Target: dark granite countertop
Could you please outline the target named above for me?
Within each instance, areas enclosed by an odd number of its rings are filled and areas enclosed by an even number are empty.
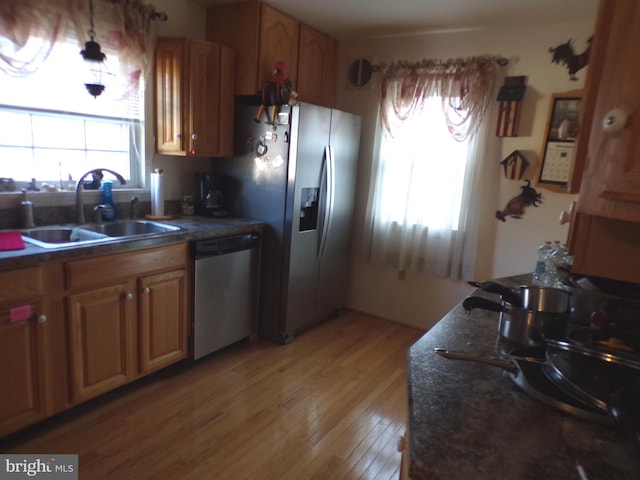
[[[256,220],[228,217],[216,218],[197,216],[176,217],[163,223],[180,226],[180,231],[137,237],[125,238],[117,238],[105,242],[53,249],[47,249],[25,242],[25,250],[0,251],[0,271],[29,266],[45,261],[57,259],[76,258],[84,256],[122,252],[187,241],[192,241],[237,234],[262,231],[264,223]]]
[[[408,355],[409,377],[409,401],[410,475],[413,480],[546,479],[579,479],[575,461],[581,463],[589,480],[607,480],[640,478],[640,446],[615,428],[604,415],[602,423],[580,419],[549,406],[529,396],[509,378],[511,374],[500,368],[473,362],[446,359],[434,354],[434,347],[495,356],[504,346],[498,338],[498,313],[475,309],[469,316],[459,304],[409,349]],[[524,284],[531,276],[519,276],[498,280],[507,285]],[[475,294],[495,299],[499,298],[476,289]]]

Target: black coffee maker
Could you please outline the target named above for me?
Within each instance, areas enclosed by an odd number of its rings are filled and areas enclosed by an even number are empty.
[[[224,207],[223,192],[223,180],[222,176],[211,174],[196,174],[197,181],[196,210],[198,214],[206,216],[223,217],[227,216],[228,214]]]

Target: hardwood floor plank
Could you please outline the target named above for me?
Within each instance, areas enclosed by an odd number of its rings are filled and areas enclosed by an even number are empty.
[[[186,362],[96,399],[12,437],[0,441],[1,451],[8,453],[79,453],[81,479],[234,479],[286,480],[325,479],[392,479],[398,476],[400,455],[396,450],[397,439],[404,432],[407,411],[406,350],[424,333],[418,330],[354,312],[348,312],[298,335],[289,345],[278,345],[259,339],[251,343],[243,342],[196,362]]]

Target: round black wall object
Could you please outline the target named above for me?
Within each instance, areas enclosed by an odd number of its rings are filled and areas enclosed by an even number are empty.
[[[348,79],[351,85],[360,88],[368,84],[371,79],[374,68],[368,60],[364,59],[356,59],[349,65],[348,74]]]

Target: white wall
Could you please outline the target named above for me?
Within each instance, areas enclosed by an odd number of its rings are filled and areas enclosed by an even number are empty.
[[[481,261],[477,280],[530,272],[534,265],[537,246],[544,240],[566,240],[568,227],[559,225],[558,219],[560,212],[568,207],[574,196],[554,193],[541,189],[544,203],[538,208],[529,207],[522,219],[508,219],[504,224],[495,218],[495,211],[504,208],[509,199],[520,193],[521,181],[503,179],[500,161],[517,148],[532,164],[525,178],[534,178],[547,117],[550,95],[583,87],[587,68],[579,72],[580,81],[570,81],[566,68],[552,63],[549,48],[573,39],[577,53],[585,49],[596,20],[564,23],[436,33],[417,36],[357,39],[342,42],[339,46],[339,61],[337,103],[340,108],[363,116],[363,129],[359,168],[353,262],[349,307],[427,329],[469,293],[470,289],[465,283],[412,273],[401,279],[392,269],[375,268],[363,261],[364,246],[362,237],[372,163],[373,141],[377,110],[377,84],[357,91],[347,86],[346,69],[351,60],[365,58],[375,63],[406,59],[462,57],[485,54],[502,55],[510,60],[505,75],[526,75],[528,85],[521,118],[520,137],[500,139],[500,149],[495,158],[485,159],[496,164],[494,177],[485,179],[484,197],[490,200],[482,223],[484,227],[479,255]]]

